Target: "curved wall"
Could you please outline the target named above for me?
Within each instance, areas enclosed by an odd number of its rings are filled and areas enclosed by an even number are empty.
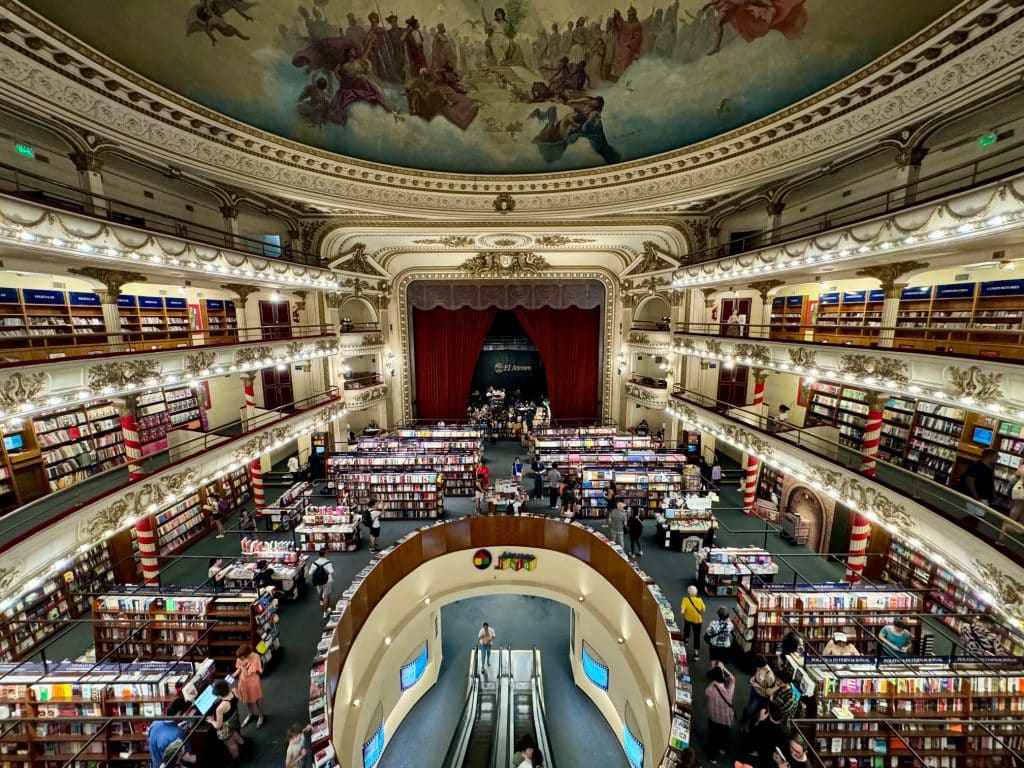
[[[659,607],[657,590],[600,536],[581,526],[543,518],[470,518],[427,527],[404,538],[373,566],[354,593],[337,627],[328,658],[329,685],[333,687],[332,741],[342,766],[362,766],[361,746],[383,720],[386,742],[418,700],[436,680],[441,661],[440,606],[467,597],[497,593],[529,594],[555,600],[573,608],[575,616],[571,661],[576,683],[592,699],[620,741],[627,706],[636,718],[639,737],[646,746],[645,766],[657,766],[668,744],[675,693],[675,665],[671,651],[670,628]],[[610,685],[607,693],[590,683],[579,666],[581,642],[586,641],[609,668]],[[416,685],[402,693],[398,670],[426,641],[429,654],[427,670]],[[535,568],[516,571],[495,567],[505,551],[534,557]],[[483,570],[474,567],[473,554],[482,548],[488,549],[493,563]],[[459,668],[463,660],[449,660]]]

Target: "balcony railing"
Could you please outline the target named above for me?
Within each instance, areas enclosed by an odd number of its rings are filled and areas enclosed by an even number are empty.
[[[877,473],[872,480],[900,495],[909,497],[975,535],[1019,564],[1024,566],[1024,525],[998,511],[935,481],[888,462],[877,456],[874,460]],[[778,424],[773,417],[739,407],[675,385],[672,396],[674,400],[714,411],[728,419],[789,442],[819,457],[858,473],[867,456],[860,451],[841,444],[812,427],[804,428]]]
[[[696,264],[728,256],[733,256],[771,244],[777,245],[915,206],[971,189],[980,183],[988,183],[1012,176],[1024,168],[1024,142],[1018,142],[986,155],[977,160],[961,164],[937,173],[921,177],[915,182],[894,185],[886,190],[845,203],[818,214],[793,221],[779,227],[758,233],[741,241],[713,246],[687,254],[684,266]]]
[[[169,331],[88,331],[88,343],[81,343],[82,334],[59,333],[42,336],[36,335],[0,335],[0,369],[28,365],[36,365],[44,361],[78,357],[105,358],[118,355],[156,352],[187,348],[206,348],[289,339],[299,340],[312,338],[335,337],[329,325],[312,325],[243,327],[229,330],[192,329],[175,333],[175,338],[167,339]],[[68,344],[58,343],[66,339]]]
[[[0,162],[0,191],[24,199],[69,211],[85,217],[100,219],[149,231],[173,235],[214,246],[236,249],[260,256],[306,265],[321,266],[323,262],[317,254],[305,252],[286,239],[280,245],[268,243],[260,239],[233,233],[229,230],[200,224],[109,196],[96,194]]]
[[[127,464],[122,464],[67,488],[55,491],[18,508],[0,520],[0,551],[50,524],[103,497],[124,489],[134,481],[127,480]],[[150,475],[189,460],[209,450],[278,422],[283,424],[315,408],[340,399],[340,392],[335,386],[322,392],[273,409],[262,410],[252,419],[240,419],[208,430],[176,444],[170,449],[145,457],[136,463],[146,475]]]

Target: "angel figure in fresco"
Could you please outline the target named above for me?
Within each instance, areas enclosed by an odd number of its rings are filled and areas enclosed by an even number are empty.
[[[337,88],[324,113],[327,122],[342,125],[347,123],[350,106],[360,102],[381,106],[394,114],[385,99],[382,88],[374,76],[372,64],[362,53],[358,45],[345,36],[318,41],[294,55],[292,59],[293,66],[305,68],[312,72],[328,73],[336,79]],[[309,120],[320,107],[322,97],[307,87],[300,97],[300,115]]]
[[[561,158],[570,145],[581,139],[587,139],[593,149],[607,163],[617,163],[620,159],[620,153],[608,143],[603,129],[602,114],[604,103],[603,96],[580,98],[566,102],[572,110],[559,119],[555,106],[550,106],[546,110],[534,109],[528,117],[545,121],[546,125],[541,130],[533,139],[545,161],[549,163],[554,162]]]
[[[247,10],[257,3],[244,0],[200,0],[190,8],[186,18],[186,36],[199,32],[205,32],[214,46],[217,41],[214,31],[225,37],[238,37],[243,40],[250,39],[237,28],[225,20],[224,15],[232,9],[248,21],[252,21],[252,17],[246,14]]]
[[[807,14],[804,6],[805,0],[711,0],[701,11],[713,8],[717,15],[717,24],[713,44],[707,55],[713,55],[721,49],[723,34],[725,25],[731,25],[747,43],[764,36],[773,29],[792,39],[799,37],[807,23]]]

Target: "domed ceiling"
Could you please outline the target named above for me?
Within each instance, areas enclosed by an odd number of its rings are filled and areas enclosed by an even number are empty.
[[[921,0],[899,3],[888,0],[671,0],[635,8],[602,0],[486,0],[406,0],[381,6],[376,0],[131,0],[89,0],[22,0],[62,28],[136,72],[211,109],[277,135],[362,160],[422,170],[479,174],[554,172],[588,168],[637,159],[683,147],[755,121],[827,87],[888,52],[957,5],[958,0]]]

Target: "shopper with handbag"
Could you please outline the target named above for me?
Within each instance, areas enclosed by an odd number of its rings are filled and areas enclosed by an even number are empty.
[[[708,729],[707,754],[713,763],[717,762],[718,755],[727,749],[729,741],[731,727],[735,719],[735,713],[733,707],[733,699],[735,691],[735,679],[720,660],[712,660],[708,675],[708,684],[705,691],[707,699]]]
[[[694,659],[699,661],[700,657],[701,632],[705,605],[701,598],[697,597],[698,591],[696,587],[692,585],[687,588],[687,596],[681,601],[681,612],[684,621],[683,632],[684,645],[692,634],[693,641]]]
[[[724,607],[719,607],[717,611],[717,618],[710,623],[704,638],[708,643],[711,660],[725,662],[729,660],[732,643],[732,625],[728,618],[728,610]]]
[[[237,681],[238,695],[247,707],[247,715],[241,725],[242,729],[256,717],[256,727],[261,728],[264,722],[263,697],[261,678],[263,670],[262,659],[249,643],[242,643],[236,654],[236,667],[234,675]]]

